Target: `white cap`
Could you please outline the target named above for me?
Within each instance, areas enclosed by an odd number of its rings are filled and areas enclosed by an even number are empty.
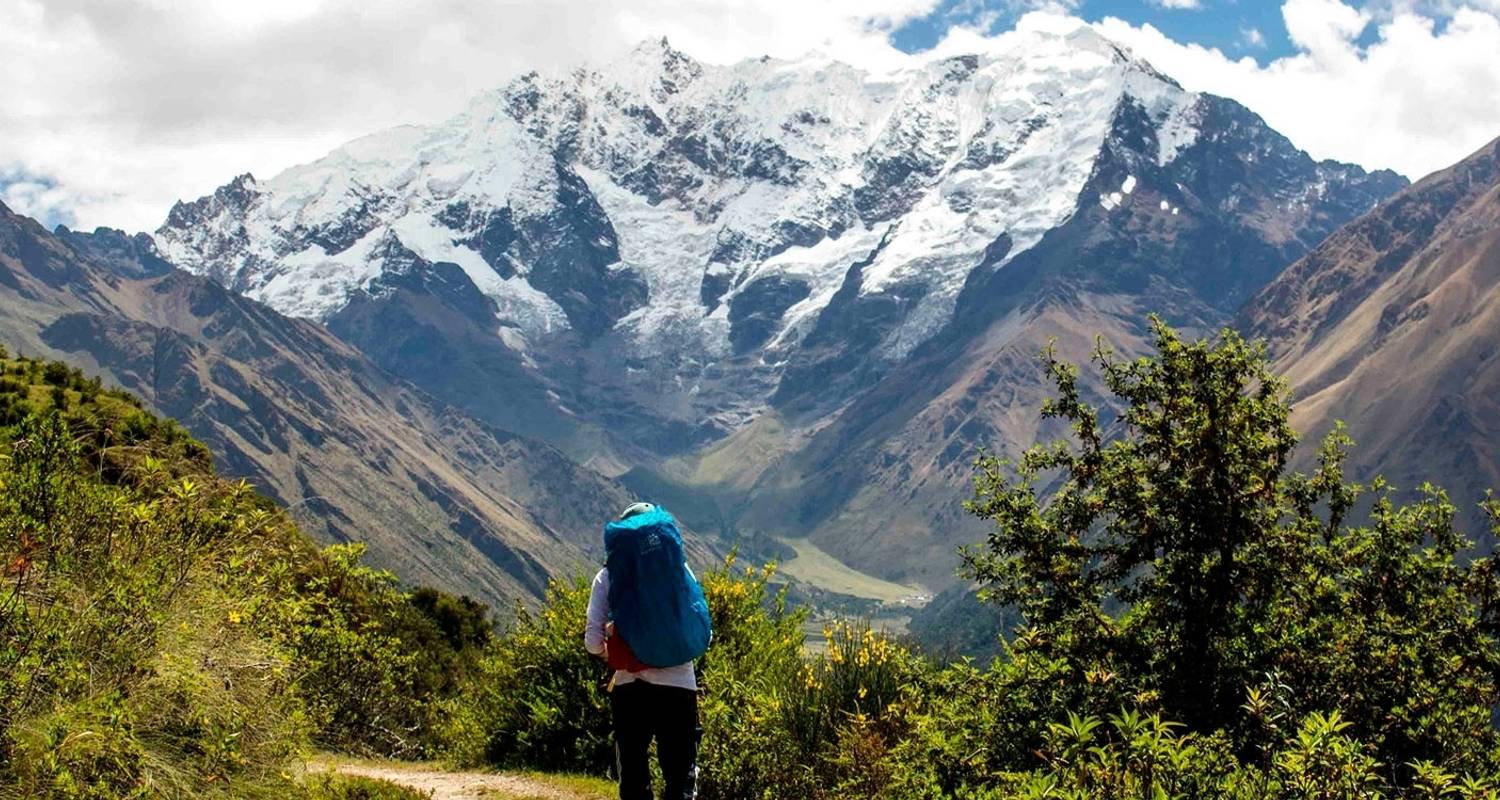
[[[655,510],[656,506],[653,504],[645,502],[636,502],[625,508],[618,517],[616,521],[622,521],[636,515],[649,512]]]

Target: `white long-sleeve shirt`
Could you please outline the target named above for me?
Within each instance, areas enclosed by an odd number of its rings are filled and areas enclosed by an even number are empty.
[[[605,653],[605,627],[610,617],[609,598],[610,579],[607,567],[597,573],[592,583],[585,634],[585,647],[589,653],[601,656]],[[657,685],[676,687],[696,691],[697,686],[693,663],[689,662],[670,667],[650,668],[636,672],[618,670],[614,680],[617,686],[638,680]]]

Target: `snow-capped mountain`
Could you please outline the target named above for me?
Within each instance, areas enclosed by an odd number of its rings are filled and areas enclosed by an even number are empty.
[[[326,544],[357,540],[368,547],[368,562],[414,581],[474,596],[501,610],[517,600],[540,601],[549,580],[600,558],[596,522],[630,500],[625,488],[572,461],[552,447],[492,428],[388,373],[317,324],[289,318],[159,260],[150,239],[101,228],[90,233],[45,227],[0,205],[0,340],[15,350],[69,360],[138,395],[150,408],[179,422],[212,451],[214,464],[225,475],[245,479],[296,518],[304,531]]]
[[[891,75],[873,75],[830,60],[752,60],[724,68],[700,64],[661,41],[646,42],[621,62],[560,75],[530,74],[473,101],[464,113],[434,126],[397,128],[352,142],[324,158],[262,182],[244,175],[208,198],[176,207],[157,237],[166,257],[294,316],[327,319],[384,272],[403,269],[411,258],[457,264],[498,307],[496,322],[519,348],[569,329],[584,341],[612,333],[632,356],[681,359],[672,376],[691,386],[711,363],[759,350],[768,379],[841,288],[850,264],[868,259],[857,294],[920,293],[874,349],[878,358],[898,361],[946,322],[966,277],[1003,236],[1011,259],[1072,214],[1120,105],[1137,104],[1154,126],[1156,162],[1168,163],[1196,138],[1196,98],[1086,28],[1069,35],[1023,32],[1002,52],[945,59]],[[1129,179],[1097,201],[1122,204],[1136,187]],[[1150,187],[1170,205],[1180,204],[1175,187]]]
[[[885,501],[912,503],[905,482],[943,480],[945,504],[967,487],[952,455],[980,443],[1015,447],[1028,442],[1000,417],[1033,414],[1022,392],[1002,409],[991,397],[1021,366],[1009,349],[1043,341],[1036,304],[1067,300],[1064,330],[1140,332],[1122,319],[1156,310],[1189,325],[1217,325],[1284,267],[1333,230],[1405,184],[1398,176],[1310,159],[1236,102],[1191,92],[1091,29],[1034,24],[1008,34],[992,49],[878,74],[819,57],[709,65],[653,40],[617,62],[553,74],[530,73],[478,98],[449,121],[380,132],[264,181],[243,175],[207,197],[177,205],[155,237],[165,258],[294,316],[316,319],[393,371],[490,422],[542,436],[612,472],[645,465],[661,480],[723,489],[719,522],[733,528],[747,497],[773,498],[773,512],[748,517],[764,528],[788,502],[818,505],[781,532],[820,534],[863,489],[885,480]],[[982,380],[930,367],[959,357],[994,371]],[[952,552],[917,508],[910,526],[939,553]],[[834,462],[857,451],[883,478],[847,474]],[[729,470],[707,468],[714,448],[737,447]],[[958,417],[910,428],[924,414],[946,416]],[[951,557],[940,556],[930,570],[946,574]]]

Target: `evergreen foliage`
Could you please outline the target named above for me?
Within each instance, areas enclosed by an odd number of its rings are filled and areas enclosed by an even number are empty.
[[[1408,785],[1419,760],[1465,771],[1491,771],[1497,743],[1490,713],[1500,698],[1496,568],[1490,559],[1468,560],[1468,543],[1453,529],[1453,507],[1431,486],[1418,503],[1398,508],[1383,481],[1366,488],[1346,482],[1340,466],[1351,440],[1338,429],[1323,442],[1317,467],[1311,475],[1286,474],[1285,463],[1295,443],[1284,382],[1268,372],[1263,352],[1228,330],[1213,340],[1187,343],[1157,319],[1155,357],[1121,363],[1101,348],[1095,357],[1106,387],[1121,403],[1108,436],[1097,411],[1079,399],[1076,368],[1046,357],[1059,394],[1042,412],[1072,424],[1072,439],[1028,450],[1011,474],[995,459],[981,459],[972,511],[997,523],[984,550],[967,554],[968,568],[995,601],[1019,606],[1026,620],[1015,649],[1058,661],[1074,686],[1100,685],[1097,698],[1078,694],[1068,707],[1101,713],[1122,705],[1182,721],[1192,731],[1224,733],[1239,757],[1269,768],[1268,753],[1293,733],[1289,726],[1316,713],[1339,714],[1346,734],[1369,749],[1389,786]],[[1374,508],[1364,525],[1349,525],[1349,514],[1369,494]],[[1035,487],[1042,475],[1057,476],[1060,486],[1045,499]]]
[[[305,785],[287,771],[295,756],[312,744],[354,751],[417,755],[431,747],[432,713],[488,637],[488,626],[478,604],[429,592],[407,596],[390,577],[358,565],[358,546],[316,550],[271,503],[245,485],[214,476],[207,451],[174,423],[154,418],[131,396],[108,390],[63,364],[0,358],[0,708],[0,797],[77,798],[213,796],[292,796],[358,789],[337,778]]]
[[[703,577],[716,637],[701,663],[702,797],[747,798],[1152,798],[1500,798],[1500,740],[1493,721],[1500,694],[1500,574],[1454,527],[1454,509],[1436,487],[1404,506],[1382,480],[1355,486],[1342,473],[1350,437],[1336,429],[1308,475],[1286,469],[1295,444],[1284,382],[1268,371],[1262,350],[1230,332],[1190,342],[1155,320],[1156,354],[1125,362],[1100,347],[1094,359],[1109,402],[1098,409],[1083,400],[1079,369],[1047,353],[1043,362],[1058,391],[1042,413],[1072,426],[1065,439],[1031,448],[1014,465],[981,455],[970,511],[994,524],[986,540],[964,553],[966,569],[995,611],[994,661],[937,663],[858,622],[830,625],[820,654],[803,648],[805,614],[769,588],[774,566],[745,568],[732,559]],[[315,549],[267,499],[214,475],[206,451],[178,428],[63,365],[0,357],[0,797],[407,797],[397,787],[329,776],[301,778],[287,771],[309,746],[368,754],[445,757],[459,763],[607,775],[611,761],[605,667],[582,650],[587,580],[554,582],[541,608],[517,607],[506,630],[495,633],[482,605],[427,589],[405,590],[389,575],[361,566],[358,544]],[[1485,505],[1500,535],[1500,502]]]
[[[1436,488],[1415,504],[1397,505],[1383,481],[1364,488],[1345,481],[1340,464],[1351,441],[1340,429],[1326,440],[1311,474],[1291,474],[1286,465],[1295,444],[1284,382],[1268,372],[1263,351],[1230,332],[1192,343],[1155,320],[1156,354],[1122,362],[1101,347],[1095,360],[1113,412],[1083,402],[1078,369],[1046,353],[1044,363],[1058,391],[1042,412],[1073,426],[1069,437],[1032,448],[1013,466],[988,456],[978,459],[972,512],[994,523],[987,541],[965,553],[966,568],[986,598],[1019,622],[992,665],[934,664],[865,627],[834,625],[822,656],[802,653],[799,615],[766,593],[766,571],[721,569],[705,580],[718,637],[703,664],[702,790],[704,798],[1438,798],[1495,798],[1499,748],[1492,716],[1497,701],[1496,574],[1453,527],[1453,508]],[[606,716],[601,693],[582,710],[557,678],[596,694],[598,680],[578,651],[586,586],[558,586],[539,618],[501,639],[528,638],[526,670],[547,677],[537,684],[516,678],[510,697],[487,695],[508,709],[499,728],[479,721],[469,735],[519,742],[530,719],[544,719],[552,741],[571,741],[562,719],[601,753],[570,750],[570,769],[604,771]],[[500,763],[525,764],[532,756],[510,750]]]

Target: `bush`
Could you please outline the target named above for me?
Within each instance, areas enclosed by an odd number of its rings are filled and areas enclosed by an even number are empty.
[[[1491,559],[1472,559],[1468,543],[1453,528],[1453,509],[1436,489],[1417,503],[1398,508],[1377,479],[1369,525],[1352,526],[1345,519],[1367,491],[1344,480],[1341,466],[1349,441],[1340,429],[1323,444],[1319,466],[1311,475],[1286,474],[1285,465],[1295,440],[1284,383],[1268,371],[1263,352],[1227,330],[1216,339],[1189,344],[1155,320],[1157,357],[1119,363],[1101,348],[1096,357],[1105,385],[1120,402],[1115,437],[1105,437],[1100,411],[1080,401],[1077,369],[1048,356],[1047,367],[1060,392],[1043,413],[1072,423],[1072,438],[1029,450],[1011,472],[995,458],[981,458],[973,512],[995,522],[985,549],[966,553],[968,569],[996,602],[1016,604],[1026,619],[1011,658],[1034,655],[1053,660],[1066,674],[1064,707],[1098,715],[1098,704],[1158,711],[1205,735],[1223,733],[1237,755],[1269,770],[1269,755],[1298,735],[1286,722],[1324,713],[1383,766],[1379,785],[1400,790],[1411,785],[1418,760],[1465,773],[1493,773],[1498,739],[1490,716],[1500,698],[1499,581]],[[1044,473],[1060,487],[1046,499],[1033,487]]]
[[[0,797],[294,796],[297,790],[283,770],[309,743],[366,753],[420,755],[429,751],[439,700],[453,693],[485,644],[488,624],[478,603],[428,590],[406,594],[389,576],[360,566],[357,545],[318,550],[249,486],[215,477],[205,450],[177,426],[144,413],[128,395],[98,389],[65,367],[40,367],[28,361],[0,371],[80,385],[52,405],[33,401],[40,386],[2,388],[17,423],[0,429],[0,667]]]
[[[61,362],[49,362],[42,368],[42,379],[47,385],[55,387],[65,387],[69,385],[73,373],[67,365]]]
[[[80,468],[79,444],[60,414],[27,417],[14,432],[8,461],[0,475],[0,548],[11,575],[0,598],[0,627],[7,645],[0,653],[1,770],[27,796],[112,796],[133,793],[190,794],[236,783],[256,783],[291,754],[303,724],[284,659],[276,649],[214,612],[234,603],[215,586],[213,561],[220,552],[251,546],[263,530],[236,524],[234,512],[242,498],[243,486],[169,479],[151,472],[129,487],[101,485]]]
[[[589,583],[581,577],[573,581],[550,583],[542,609],[534,613],[518,604],[510,631],[486,653],[462,691],[444,705],[445,729],[442,736],[450,756],[463,764],[486,762],[505,767],[525,766],[544,770],[602,774],[612,761],[609,715],[603,685],[606,675],[603,665],[582,648]]]
[[[787,608],[784,592],[772,594],[768,585],[774,568],[739,568],[732,556],[723,567],[704,576],[703,583],[714,627],[714,639],[700,666],[703,690],[699,713],[704,734],[700,752],[700,790],[703,798],[747,798],[798,795],[810,786],[811,776],[803,763],[807,753],[791,731],[806,711],[816,715],[820,710],[798,702],[807,690],[801,651],[805,613]]]

